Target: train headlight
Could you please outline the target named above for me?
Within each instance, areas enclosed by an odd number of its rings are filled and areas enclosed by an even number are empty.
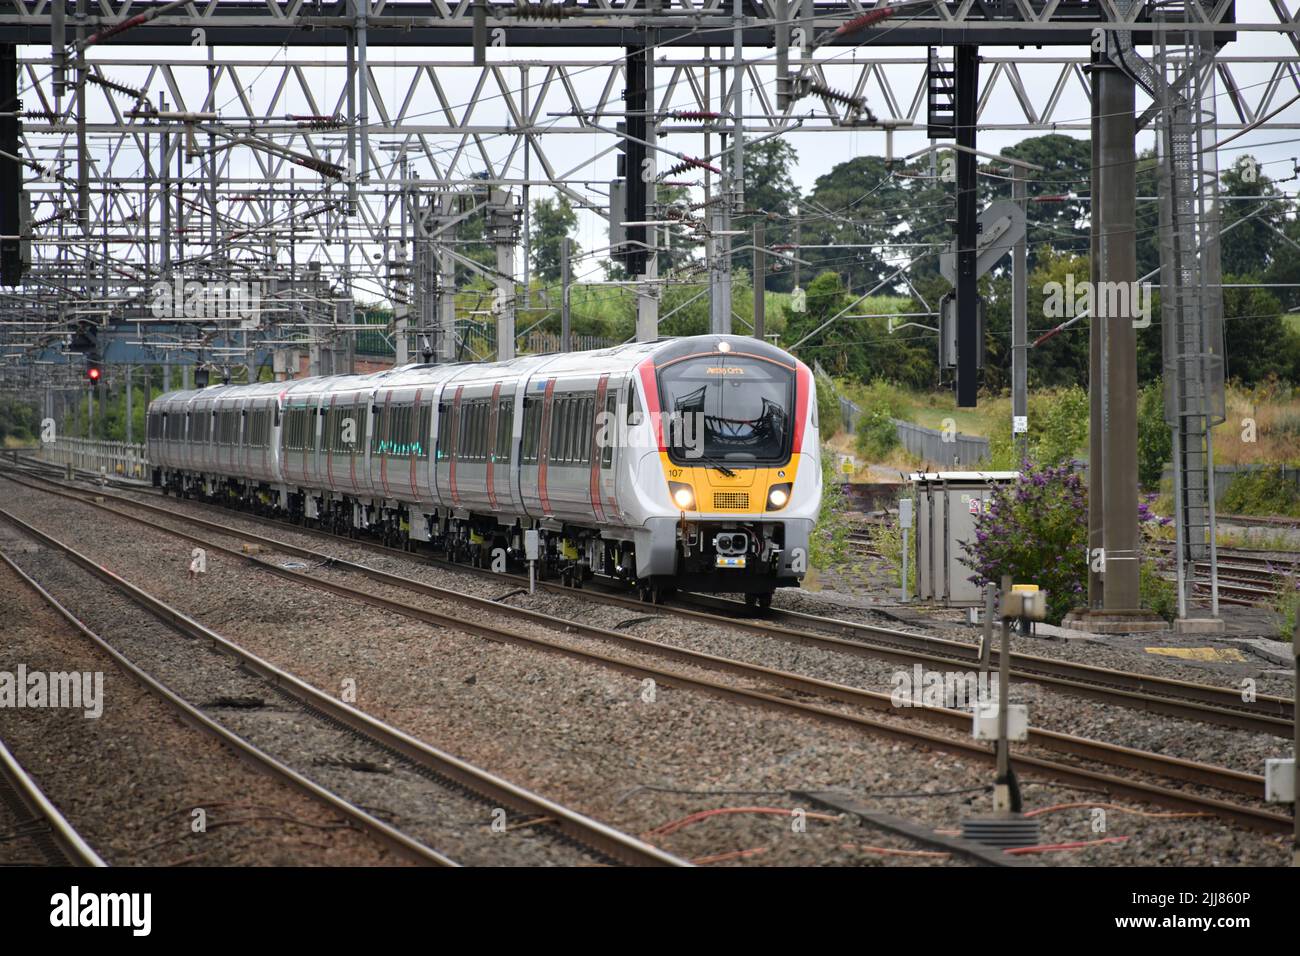
[[[778,510],[784,507],[788,502],[790,497],[791,483],[786,483],[774,486],[770,489],[767,499],[767,510]]]
[[[693,510],[695,502],[694,491],[690,485],[678,482],[669,482],[670,495],[675,506],[682,511]]]

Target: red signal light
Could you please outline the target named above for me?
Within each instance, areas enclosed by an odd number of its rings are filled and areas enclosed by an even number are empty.
[[[100,368],[96,366],[92,366],[87,369],[87,379],[93,383],[99,382],[102,373]]]

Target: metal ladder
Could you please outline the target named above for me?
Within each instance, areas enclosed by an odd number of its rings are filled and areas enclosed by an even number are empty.
[[[1172,429],[1180,618],[1186,618],[1193,594],[1196,563],[1210,561],[1211,611],[1217,617],[1218,601],[1212,428],[1225,419],[1218,173],[1214,144],[1214,48],[1203,45],[1201,33],[1180,30],[1172,43],[1168,34],[1193,19],[1190,9],[1169,6],[1155,12],[1156,63],[1150,63],[1136,54],[1128,31],[1118,32],[1109,57],[1146,89],[1160,109],[1158,145],[1163,368],[1165,387],[1165,419]],[[1120,0],[1120,7],[1131,6],[1132,0]]]

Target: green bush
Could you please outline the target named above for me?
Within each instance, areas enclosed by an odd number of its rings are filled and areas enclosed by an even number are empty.
[[[842,429],[844,421],[838,393],[832,380],[827,376],[817,376],[815,384],[816,390],[819,429],[822,440],[829,440]]]
[[[1033,403],[1036,407],[1031,409],[1031,428],[1036,417],[1039,424],[1034,431],[1033,456],[1042,465],[1055,465],[1070,461],[1081,451],[1088,441],[1090,408],[1087,392],[1078,386],[1071,386]]]
[[[1170,462],[1172,455],[1172,432],[1164,417],[1164,401],[1162,383],[1154,380],[1141,390],[1138,402],[1138,478],[1140,487],[1147,489],[1158,488],[1165,463]]]
[[[856,431],[855,446],[859,455],[870,461],[878,461],[887,456],[889,452],[899,444],[897,429],[891,417],[887,411],[878,407],[864,411],[859,420]]]
[[[882,522],[868,525],[866,529],[871,547],[881,556],[873,561],[876,568],[887,568],[892,574],[894,583],[901,587],[902,581],[903,539],[902,531],[895,516],[890,515]]]
[[[835,456],[823,448],[821,459],[823,481],[822,496],[818,518],[810,538],[809,549],[809,562],[812,567],[823,570],[843,564],[848,555],[849,525],[845,519],[846,503],[841,484],[837,479]]]
[[[1296,632],[1297,623],[1300,618],[1300,574],[1293,570],[1280,578],[1276,597],[1272,603],[1272,607],[1279,615],[1278,632],[1281,639],[1289,642],[1293,640]]]
[[[1280,467],[1274,467],[1239,473],[1231,481],[1225,491],[1219,509],[1222,513],[1231,514],[1277,516],[1300,516],[1300,489],[1293,478],[1288,478]]]
[[[1144,559],[1140,567],[1140,579],[1139,584],[1141,605],[1161,616],[1165,620],[1171,622],[1177,617],[1177,587],[1175,582],[1162,576],[1160,562],[1161,552],[1151,549]]]
[[[859,455],[868,460],[880,460],[887,456],[899,443],[896,427],[891,419],[901,417],[902,405],[895,387],[881,380],[875,380],[863,390],[859,403],[861,414],[856,429],[855,447]]]

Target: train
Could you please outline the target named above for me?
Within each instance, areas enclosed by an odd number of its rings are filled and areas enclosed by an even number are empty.
[[[451,560],[502,570],[531,558],[541,574],[578,587],[595,577],[623,582],[647,602],[659,603],[676,589],[742,595],[751,606],[769,607],[774,589],[799,585],[808,566],[809,544],[821,505],[822,473],[814,375],[804,363],[775,345],[744,336],[704,335],[483,363],[413,364],[385,371],[181,390],[159,395],[148,407],[147,444],[153,484],[167,493],[213,501],[355,537],[373,536],[394,547],[435,549]]]

